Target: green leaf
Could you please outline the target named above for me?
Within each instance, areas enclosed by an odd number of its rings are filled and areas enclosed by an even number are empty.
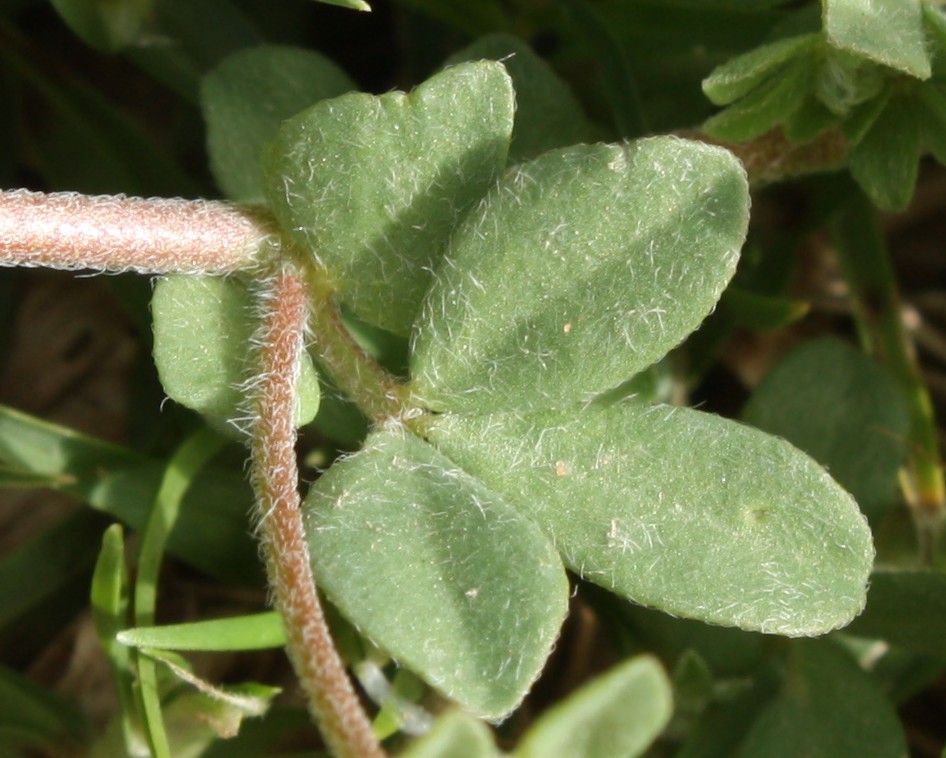
[[[0,702],[3,706],[0,710],[0,748],[4,755],[82,755],[91,729],[82,713],[73,705],[6,667],[0,667]]]
[[[924,147],[929,150],[941,165],[946,165],[946,95],[938,86],[925,85],[917,88],[917,114],[924,143]]]
[[[860,186],[876,205],[883,209],[897,211],[905,210],[912,198],[918,174],[920,140],[913,97],[895,94],[861,139],[850,151],[849,158],[850,171]]]
[[[548,531],[569,567],[588,580],[640,604],[706,622],[792,636],[821,634],[849,622],[863,607],[866,581],[874,558],[870,531],[855,502],[812,459],[782,440],[728,420],[689,409],[628,404],[540,414],[443,414],[430,424],[430,440],[460,466],[495,490]]]
[[[872,679],[844,651],[827,642],[800,641],[793,645],[783,692],[761,713],[741,746],[739,758],[796,758],[801,755],[829,758],[902,758],[908,754],[901,724],[891,702]]]
[[[920,0],[823,0],[823,26],[829,42],[838,48],[852,52],[920,79],[928,79],[931,73],[929,56],[926,47]]]
[[[257,614],[187,623],[127,629],[117,634],[119,643],[132,647],[177,650],[232,651],[277,648],[285,645],[285,636],[280,617],[277,612],[266,612]]]
[[[779,40],[752,50],[731,60],[715,69],[702,83],[703,92],[716,106],[729,104],[747,95],[783,68],[793,59],[811,54],[818,44],[819,35],[812,33]]]
[[[161,277],[155,286],[152,301],[154,325],[154,359],[163,387],[170,397],[185,406],[237,427],[250,413],[248,394],[255,368],[253,344],[256,322],[251,295],[243,285],[234,278],[179,276]],[[312,420],[318,409],[320,390],[317,375],[308,355],[302,355],[296,389],[296,423],[301,426]]]
[[[342,298],[360,318],[400,334],[407,334],[444,247],[458,222],[492,185],[504,167],[513,123],[514,97],[511,82],[502,65],[491,61],[459,65],[437,74],[409,94],[395,92],[376,97],[357,92],[320,103],[285,123],[264,161],[264,179],[268,201],[283,229],[304,249],[320,260],[335,278]]]
[[[576,692],[541,716],[529,730],[513,754],[514,758],[541,758],[557,755],[573,758],[632,758],[641,755],[666,726],[673,712],[672,694],[670,682],[657,660],[651,657],[640,656],[624,662]]]
[[[840,115],[846,115],[855,107],[879,95],[888,79],[889,72],[860,56],[845,51],[826,47],[821,57],[813,84],[813,91],[818,100],[831,112]]]
[[[153,0],[100,0],[94,3],[87,0],[51,0],[52,5],[73,31],[87,44],[101,51],[113,53],[133,43],[138,39],[143,24],[152,10]]]
[[[227,58],[202,79],[200,96],[202,109],[208,132],[207,136],[211,167],[218,185],[229,198],[244,202],[262,202],[264,196],[260,166],[263,147],[275,137],[282,122],[318,101],[343,94],[356,88],[351,79],[331,61],[319,54],[298,48],[269,45],[242,50]]]
[[[439,717],[429,732],[422,738],[411,745],[408,750],[401,754],[401,758],[495,758],[499,755],[489,729],[480,721],[461,711],[452,710]]]
[[[743,419],[758,428],[786,439],[806,452],[827,468],[835,479],[853,495],[868,516],[877,516],[898,498],[898,472],[905,456],[905,445],[910,423],[909,415],[896,384],[882,368],[859,351],[836,339],[822,339],[804,343],[784,357],[757,387],[743,411]]]
[[[416,324],[411,365],[415,394],[431,408],[458,411],[547,408],[584,402],[613,387],[655,362],[690,333],[711,310],[734,270],[746,228],[748,201],[746,180],[740,164],[726,150],[672,138],[655,138],[628,144],[581,146],[550,152],[511,171],[457,231]]]
[[[371,12],[370,5],[363,0],[315,0],[318,2],[359,11]]]
[[[124,533],[120,524],[113,524],[106,530],[92,580],[90,598],[97,637],[110,663],[115,689],[118,696],[119,712],[116,716],[117,727],[116,738],[120,734],[125,752],[132,755],[135,751],[134,746],[141,741],[137,708],[135,676],[130,652],[116,640],[116,635],[128,622],[127,616],[129,605],[129,582],[128,569],[125,562]]]
[[[0,458],[23,471],[48,478],[53,488],[71,495],[140,531],[144,528],[165,467],[163,462],[148,458],[110,443],[35,418],[0,405]],[[243,475],[236,472],[212,470],[200,473],[187,497],[178,527],[170,536],[168,550],[210,576],[257,585],[260,579],[258,549],[247,533],[247,516],[252,506],[252,492]]]
[[[29,634],[34,637],[41,633],[36,623],[30,621],[37,614],[48,616],[43,610],[53,604],[64,605],[63,597],[76,598],[76,579],[85,582],[97,554],[97,543],[102,530],[103,520],[100,516],[87,512],[81,512],[69,516],[31,540],[0,556],[0,633],[4,634],[25,624],[30,624]],[[24,577],[28,577],[30,592],[24,592]],[[75,601],[73,610],[77,611],[82,600]]]
[[[792,116],[802,105],[809,90],[814,69],[812,61],[798,57],[781,72],[724,110],[706,120],[703,125],[704,131],[715,138],[737,142],[749,140],[771,129]]]
[[[224,445],[224,439],[208,428],[203,426],[182,442],[168,462],[140,543],[133,597],[134,619],[137,625],[151,625],[154,621],[159,573],[168,537],[180,513],[184,495],[200,470]],[[144,727],[155,758],[168,758],[172,755],[162,713],[157,676],[153,662],[138,655],[137,666],[139,689],[138,693]]]
[[[453,700],[479,716],[501,719],[517,705],[543,666],[565,615],[568,585],[556,552],[537,526],[417,437],[395,432],[373,433],[361,452],[334,465],[314,486],[306,500],[305,517],[314,570],[330,600],[373,642]]]
[[[508,157],[511,164],[533,158],[548,150],[590,140],[592,129],[575,95],[548,64],[520,39],[508,34],[493,34],[482,38],[452,56],[447,63],[484,59],[501,61],[512,80],[516,96],[515,117]]]
[[[880,572],[872,574],[866,610],[846,631],[859,636],[881,639],[908,650],[942,658],[946,657],[946,575],[932,572]]]

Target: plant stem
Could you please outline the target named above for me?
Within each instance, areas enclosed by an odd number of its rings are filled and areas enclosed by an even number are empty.
[[[735,154],[743,163],[750,182],[754,185],[763,185],[807,174],[836,170],[844,166],[847,160],[847,146],[845,138],[839,129],[829,129],[807,142],[796,144],[789,141],[780,129],[776,128],[746,142],[734,143],[717,140],[701,132],[681,133],[682,136],[725,147]]]
[[[339,758],[380,758],[384,755],[334,645],[316,589],[305,538],[297,486],[298,474],[295,452],[294,389],[299,356],[304,347],[303,338],[308,312],[308,295],[305,282],[288,263],[275,276],[265,302],[267,310],[260,334],[260,380],[252,442],[252,479],[257,495],[259,530],[276,607],[281,613],[286,632],[288,653],[309,699],[310,709],[330,749]]]
[[[358,405],[361,410],[377,424],[389,419],[408,420],[412,415],[407,388],[375,362],[356,342],[343,323],[335,298],[335,288],[328,273],[314,262],[304,260],[306,281],[311,300],[311,326],[316,338],[319,359],[339,388]]]
[[[135,271],[143,273],[193,273],[220,274],[253,267],[275,244],[276,232],[263,211],[225,202],[199,200],[130,198],[123,196],[88,196],[75,193],[46,194],[24,190],[0,191],[0,266],[40,266],[61,269],[90,269],[104,271]]]
[[[946,516],[946,484],[941,463],[936,424],[930,397],[917,361],[912,341],[903,323],[901,302],[895,276],[874,209],[861,193],[852,191],[853,198],[840,213],[832,229],[842,268],[851,291],[850,295],[862,342],[866,351],[883,361],[900,387],[910,415],[910,433],[905,474],[902,478],[905,499],[911,510],[917,531],[921,561],[928,565],[933,559],[937,540]]]

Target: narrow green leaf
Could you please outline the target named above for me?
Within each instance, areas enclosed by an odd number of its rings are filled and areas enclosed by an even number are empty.
[[[357,92],[320,103],[285,123],[263,163],[268,202],[286,233],[325,265],[336,280],[342,298],[360,318],[400,334],[407,334],[446,242],[461,218],[485,193],[504,167],[513,123],[514,97],[511,82],[502,65],[491,61],[458,65],[439,73],[408,94],[396,92],[376,97]]]
[[[800,755],[821,756],[825,758],[904,758],[908,752],[901,724],[891,702],[872,679],[845,652],[827,641],[799,641],[793,645],[783,692],[761,713],[741,746],[738,758],[796,758]]]
[[[873,553],[870,531],[855,502],[814,461],[788,443],[747,426],[690,409],[628,404],[525,416],[506,412],[486,415],[442,414],[430,426],[430,440],[465,470],[485,482],[548,531],[569,567],[586,579],[638,603],[706,622],[792,636],[820,634],[847,623],[862,609]]]
[[[748,202],[746,179],[739,162],[725,150],[672,138],[653,138],[629,144],[581,146],[550,152],[511,171],[458,230],[428,296],[415,328],[411,365],[415,392],[430,408],[460,411],[545,408],[583,402],[615,386],[653,363],[690,333],[710,311],[733,273],[746,229]]]
[[[802,105],[809,90],[814,68],[812,62],[802,57],[791,62],[786,68],[741,99],[704,122],[703,129],[708,134],[719,139],[737,142],[746,141],[762,134],[791,117]]]
[[[535,722],[513,754],[514,758],[544,758],[555,755],[583,758],[634,758],[641,755],[666,726],[673,712],[672,693],[670,682],[657,660],[650,657],[641,656],[624,662],[593,681],[552,708]]]
[[[481,38],[452,56],[448,64],[483,59],[502,61],[514,84],[516,109],[509,154],[510,164],[533,158],[548,150],[591,140],[592,128],[574,94],[556,72],[522,40],[509,34],[492,34]]]
[[[900,211],[908,206],[912,198],[918,174],[920,140],[913,98],[905,95],[894,95],[861,139],[850,151],[849,160],[851,172],[857,182],[874,203],[882,209]]]
[[[50,0],[53,6],[67,24],[86,44],[105,52],[114,53],[135,42],[139,36],[143,24],[152,10],[153,0],[116,0],[93,2],[86,0]]]
[[[372,435],[361,452],[334,465],[314,486],[306,500],[305,520],[315,574],[329,598],[369,639],[436,688],[478,716],[501,719],[517,705],[541,669],[565,615],[568,586],[560,560],[551,544],[534,524],[419,438],[404,433],[380,432]]]
[[[946,575],[932,572],[892,572],[880,571],[872,574],[866,610],[846,631],[856,635],[880,639],[914,652],[946,658]]]
[[[265,649],[282,647],[285,643],[285,636],[280,617],[275,611],[251,615],[179,624],[133,628],[118,633],[117,638],[120,643],[131,647],[176,650],[231,651]]]
[[[238,428],[250,414],[248,390],[255,372],[255,352],[253,344],[257,327],[251,293],[235,278],[180,276],[161,277],[155,285],[152,301],[154,325],[154,359],[163,387],[170,397],[185,406]],[[309,422],[317,413],[320,395],[318,379],[310,358],[303,353],[296,389],[296,423],[301,426]]]
[[[364,12],[370,12],[371,10],[370,5],[363,0],[315,0],[318,2]]]
[[[702,83],[703,92],[715,105],[727,105],[747,95],[780,70],[795,58],[810,55],[819,42],[819,35],[812,33],[780,40],[762,46],[730,60],[715,69]]]
[[[151,625],[154,620],[159,572],[168,536],[173,528],[182,504],[184,495],[199,471],[224,446],[224,439],[205,426],[193,434],[180,445],[168,464],[140,543],[134,592],[134,619],[138,626]],[[153,662],[139,655],[137,659],[138,678],[140,686],[139,695],[145,730],[155,758],[170,758],[171,753],[162,713],[157,677]]]
[[[441,716],[425,736],[411,745],[401,756],[405,758],[496,758],[499,754],[489,729],[480,721],[461,711],[452,710]]]
[[[260,160],[264,146],[275,137],[282,122],[318,101],[343,94],[356,88],[351,79],[334,63],[320,54],[299,48],[269,45],[242,50],[227,58],[202,79],[200,100],[208,131],[207,139],[211,166],[218,185],[230,199],[246,202],[262,202],[264,195],[260,170]]]
[[[127,624],[130,595],[128,571],[125,561],[124,535],[120,524],[114,524],[106,530],[102,540],[102,547],[94,571],[91,589],[91,600],[93,619],[99,641],[109,661],[118,698],[120,711],[117,717],[124,748],[128,754],[134,754],[134,748],[141,740],[135,690],[135,675],[132,669],[131,655],[127,649],[116,641],[116,635]]]
[[[926,47],[920,0],[823,0],[823,26],[829,42],[837,47],[860,55],[920,79],[928,79],[931,73],[929,56]]]
[[[835,339],[823,339],[805,343],[784,357],[757,387],[743,411],[743,419],[758,428],[786,439],[806,452],[827,468],[835,479],[853,495],[868,516],[877,516],[898,499],[898,472],[905,456],[905,441],[909,432],[909,413],[896,385],[884,369],[857,350]]]
[[[68,494],[140,531],[144,529],[165,467],[163,462],[147,458],[127,449],[30,416],[0,405],[0,458],[14,467],[47,478],[54,489]],[[171,535],[167,549],[210,576],[257,585],[260,580],[258,548],[247,533],[247,515],[252,505],[252,491],[241,472],[210,470],[200,474],[186,497],[178,527]],[[94,549],[88,559],[90,567],[94,559]]]

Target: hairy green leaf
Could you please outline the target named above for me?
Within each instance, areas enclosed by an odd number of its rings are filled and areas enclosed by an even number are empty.
[[[544,758],[555,755],[577,758],[633,758],[642,754],[669,722],[673,709],[671,686],[667,676],[655,658],[641,656],[624,662],[591,682],[551,709],[536,721],[513,754],[514,758]]]
[[[871,678],[842,650],[830,643],[821,641],[801,641],[793,645],[783,691],[758,717],[738,752],[739,758],[795,758],[800,755],[829,758],[902,758],[908,754],[902,727],[890,701]]]
[[[283,121],[317,102],[355,89],[355,84],[337,65],[320,54],[299,48],[268,45],[242,50],[227,58],[204,78],[201,85],[201,104],[208,131],[207,139],[211,166],[218,185],[230,199],[246,202],[262,202],[264,193],[260,171],[260,159],[264,145],[275,137]]]
[[[494,182],[504,167],[513,124],[514,98],[511,82],[502,65],[491,61],[457,65],[434,76],[408,94],[395,92],[376,97],[357,92],[319,103],[285,123],[263,164],[267,198],[280,224],[297,243],[321,261],[335,278],[342,298],[360,318],[400,334],[408,333],[436,265],[455,226]]]
[[[855,502],[812,459],[786,442],[735,422],[689,409],[628,404],[540,414],[443,414],[431,423],[430,440],[460,466],[490,486],[548,531],[568,566],[584,578],[639,603],[685,617],[740,628],[794,636],[820,634],[847,623],[862,609],[874,552],[869,529]]]
[[[725,150],[672,138],[654,138],[628,144],[581,146],[550,152],[511,171],[457,231],[415,327],[411,365],[415,394],[431,408],[464,411],[547,408],[583,402],[631,377],[664,355],[694,329],[710,311],[732,275],[745,234],[748,211],[747,184],[740,164]]]
[[[920,79],[926,79],[931,75],[930,59],[926,48],[920,0],[823,0],[823,26],[829,42],[840,49],[852,52]]]
[[[877,364],[855,349],[833,338],[806,342],[784,357],[757,387],[743,411],[743,419],[757,428],[782,437],[804,450],[830,471],[833,477],[853,495],[868,516],[877,515],[897,499],[898,471],[903,461],[910,419],[899,390],[888,374]]]
[[[155,286],[152,302],[154,325],[154,358],[163,387],[172,399],[192,409],[231,424],[239,425],[250,412],[247,402],[247,387],[256,370],[253,343],[256,321],[250,292],[235,278],[180,276],[161,277]],[[304,353],[300,360],[300,372],[296,387],[296,423],[301,426],[314,418],[319,406],[320,389],[316,372],[308,355]]]
[[[818,35],[812,33],[780,40],[763,46],[739,56],[716,68],[702,83],[704,93],[714,104],[725,105],[747,95],[790,62],[793,58],[811,54],[818,43]]]
[[[315,573],[328,596],[367,637],[439,690],[479,716],[501,719],[518,704],[544,663],[566,612],[567,580],[555,550],[536,525],[420,439],[404,433],[378,432],[370,437],[363,451],[333,466],[314,486],[306,500],[305,519]]]

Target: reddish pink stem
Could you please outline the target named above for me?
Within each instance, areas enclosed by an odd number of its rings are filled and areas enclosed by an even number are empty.
[[[62,269],[90,269],[115,272],[128,270],[149,273],[226,273],[252,266],[275,239],[273,230],[259,211],[229,203],[199,200],[130,198],[123,196],[86,196],[76,193],[47,194],[22,190],[0,192],[0,266],[41,266]]]
[[[308,309],[305,281],[288,265],[278,272],[264,301],[267,311],[260,335],[260,382],[252,447],[252,476],[259,508],[259,528],[276,605],[283,618],[289,655],[308,696],[311,710],[331,751],[339,758],[381,758],[385,757],[334,645],[317,594],[302,522],[295,450],[294,387]]]

